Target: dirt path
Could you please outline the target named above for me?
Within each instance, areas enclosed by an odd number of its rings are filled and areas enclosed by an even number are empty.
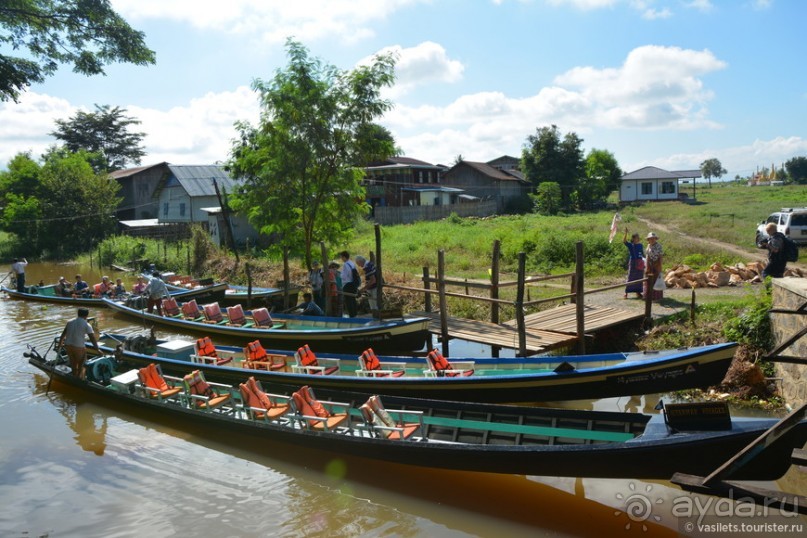
[[[648,229],[666,234],[673,234],[682,237],[691,242],[714,248],[727,251],[737,256],[753,259],[765,259],[766,255],[764,251],[754,248],[742,248],[731,244],[725,243],[712,239],[708,239],[687,234],[675,228],[668,226],[642,218],[637,217],[637,219],[648,227]]]

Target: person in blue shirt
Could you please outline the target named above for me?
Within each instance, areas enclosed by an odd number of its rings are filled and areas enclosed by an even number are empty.
[[[74,294],[78,296],[84,296],[89,294],[89,284],[85,281],[83,281],[82,276],[78,273],[75,277],[76,281],[73,287]]]
[[[305,292],[303,296],[304,301],[295,307],[295,312],[307,316],[324,316],[324,312],[315,302],[311,293]]]

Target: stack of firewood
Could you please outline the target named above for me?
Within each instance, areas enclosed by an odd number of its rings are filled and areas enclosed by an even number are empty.
[[[747,264],[740,263],[736,265],[727,267],[715,262],[707,271],[697,272],[688,266],[683,264],[676,265],[665,274],[665,284],[670,288],[681,288],[685,289],[711,287],[734,286],[747,282],[761,281],[762,273],[765,266],[764,262],[755,261]],[[804,273],[801,269],[787,267],[784,276],[805,277]]]

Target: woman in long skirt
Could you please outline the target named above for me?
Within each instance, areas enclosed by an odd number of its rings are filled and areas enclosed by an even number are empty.
[[[655,283],[659,277],[663,279],[662,270],[662,264],[663,250],[661,245],[658,241],[658,237],[655,233],[651,232],[647,235],[648,246],[646,252],[646,273],[649,278],[647,282],[648,289],[644,293],[651,292],[651,299],[657,302],[663,298],[663,290],[659,290],[655,289]]]
[[[638,298],[642,298],[642,282],[633,282],[631,281],[641,280],[644,276],[644,269],[645,267],[643,246],[638,233],[632,234],[630,242],[627,239],[628,230],[626,227],[623,242],[629,251],[627,283],[625,289],[624,298],[627,298],[629,293],[636,293]]]

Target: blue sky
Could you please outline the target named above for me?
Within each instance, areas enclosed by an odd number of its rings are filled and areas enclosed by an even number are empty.
[[[528,135],[549,124],[582,137],[585,152],[595,148],[611,151],[626,172],[650,165],[672,170],[697,168],[707,158],[718,157],[732,179],[807,153],[807,73],[803,68],[807,42],[800,35],[807,17],[807,2],[795,0],[283,0],[111,0],[113,7],[133,26],[145,33],[148,46],[156,51],[157,64],[146,68],[122,64],[109,66],[106,77],[80,77],[65,67],[43,84],[31,87],[17,103],[0,101],[0,168],[20,150],[39,155],[56,140],[49,136],[55,122],[97,105],[120,106],[140,121],[147,153],[142,163],[206,164],[227,160],[236,121],[258,122],[258,104],[250,85],[255,78],[268,79],[287,64],[284,42],[291,35],[319,58],[342,69],[350,69],[379,51],[395,50],[399,55],[396,85],[386,94],[396,106],[378,122],[390,129],[406,156],[450,165],[460,153],[468,161],[486,161],[505,154],[519,156]]]

